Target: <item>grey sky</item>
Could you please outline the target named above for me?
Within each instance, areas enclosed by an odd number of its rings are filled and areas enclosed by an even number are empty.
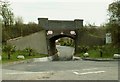
[[[108,5],[114,0],[9,0],[11,4],[11,6],[16,17],[17,16],[22,16],[25,23],[30,22],[36,22],[37,24],[37,18],[40,17],[46,17],[50,19],[51,20],[55,20],[53,19],[60,20],[67,20],[82,19],[84,20],[84,24],[91,23],[96,23],[94,24],[99,25],[107,21],[107,11]]]

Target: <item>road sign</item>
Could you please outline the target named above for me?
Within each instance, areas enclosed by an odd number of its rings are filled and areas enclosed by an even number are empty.
[[[112,43],[112,40],[111,33],[106,33],[106,44]]]

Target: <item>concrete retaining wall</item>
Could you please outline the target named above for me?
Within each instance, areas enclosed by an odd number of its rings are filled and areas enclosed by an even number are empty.
[[[9,44],[11,44],[16,46],[16,49],[21,50],[22,50],[29,47],[35,50],[40,53],[44,54],[48,54],[46,40],[46,34],[44,30],[41,31],[24,37],[21,37],[9,40],[9,41],[6,42]]]
[[[97,45],[101,46],[99,45],[104,45],[105,43],[104,37],[102,38],[88,34],[89,33],[84,33],[80,36],[80,40],[79,41],[81,42],[79,42],[82,47],[82,45],[87,46],[99,46]]]

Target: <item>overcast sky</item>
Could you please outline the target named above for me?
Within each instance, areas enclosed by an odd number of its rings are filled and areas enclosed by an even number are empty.
[[[90,24],[95,23],[97,25],[98,25],[102,24],[106,22],[108,17],[107,14],[108,13],[107,10],[109,4],[113,2],[113,0],[9,0],[11,4],[11,8],[12,8],[15,15],[16,16],[21,16],[23,19],[25,23],[32,22],[36,22],[36,23],[38,22],[37,18],[44,18],[44,17],[49,19],[52,20],[67,20],[82,19],[84,20],[84,24],[92,23]]]

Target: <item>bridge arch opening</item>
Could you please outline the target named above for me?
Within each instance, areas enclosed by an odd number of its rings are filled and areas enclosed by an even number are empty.
[[[58,55],[56,56],[60,59],[58,60],[71,60],[75,52],[75,39],[76,41],[75,36],[73,36],[61,34],[62,35],[56,35],[50,38],[49,41],[49,55],[51,56],[55,56]],[[58,59],[56,57],[54,58]],[[56,51],[57,49],[57,53]]]

